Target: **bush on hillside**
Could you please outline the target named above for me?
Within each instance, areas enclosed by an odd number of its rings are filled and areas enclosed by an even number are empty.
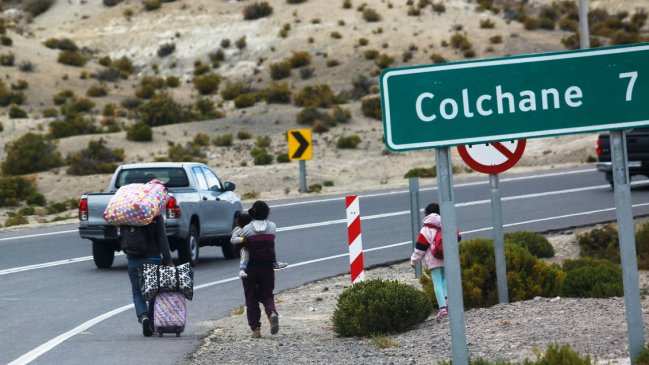
[[[2,163],[2,172],[6,175],[19,175],[47,170],[54,167],[61,166],[63,161],[59,151],[57,149],[56,143],[40,134],[35,134],[30,132],[5,145],[5,151],[6,155],[5,159]]]
[[[270,75],[273,80],[278,80],[286,78],[291,76],[292,70],[292,66],[290,61],[283,61],[281,62],[274,63],[269,66]]]
[[[31,13],[35,17],[47,11],[53,4],[55,0],[27,0],[23,2],[23,6],[24,11]]]
[[[262,91],[261,94],[262,99],[268,103],[274,103],[283,104],[290,103],[292,94],[289,87],[288,83],[280,83],[272,82],[270,86]]]
[[[63,138],[78,135],[93,134],[98,133],[98,129],[93,119],[87,118],[80,114],[73,113],[63,119],[52,121],[49,125],[49,132],[48,137],[55,138]]]
[[[635,364],[638,365],[649,365],[649,344],[645,344],[645,345],[640,351],[635,360]]]
[[[382,120],[382,116],[381,101],[379,97],[367,97],[362,100],[361,108],[363,115],[380,121]]]
[[[221,79],[220,75],[213,73],[208,73],[203,75],[194,77],[192,80],[195,87],[201,95],[209,95],[215,93],[218,89]]]
[[[174,162],[196,162],[207,163],[204,159],[206,156],[201,146],[197,144],[190,141],[183,146],[180,144],[175,144],[171,145],[168,149],[168,160]]]
[[[353,134],[355,135],[343,136],[339,137],[339,138],[336,144],[337,148],[344,149],[356,149],[358,145],[361,141],[361,138],[357,135]]]
[[[645,270],[649,270],[649,222],[644,222],[637,230],[635,236],[635,240],[636,250],[638,265],[638,269]]]
[[[233,136],[230,132],[226,134],[214,136],[213,143],[215,146],[225,147],[234,145],[233,144]]]
[[[31,196],[35,196],[37,193],[35,184],[32,179],[16,176],[2,176],[0,179],[0,207],[10,207],[17,206],[22,201]]]
[[[178,103],[169,95],[165,93],[162,93],[157,95],[149,101],[141,105],[138,110],[141,121],[152,127],[187,122],[190,115],[182,105]]]
[[[328,85],[322,84],[317,84],[315,85],[310,85],[295,93],[293,97],[294,104],[301,107],[312,107],[316,108],[321,107],[326,108],[335,105],[337,102],[336,97]]]
[[[84,66],[88,62],[88,58],[77,51],[72,51],[64,50],[59,53],[58,60],[59,63],[71,66],[80,67]]]
[[[300,51],[296,52],[294,51],[292,56],[289,60],[290,63],[292,68],[299,68],[310,64],[311,62],[311,54],[307,51]]]
[[[26,111],[19,107],[15,105],[13,105],[9,108],[9,112],[8,115],[10,119],[23,119],[28,118],[28,115]]]
[[[126,139],[130,141],[145,142],[152,141],[153,135],[152,128],[145,122],[140,121],[130,126],[127,130]]]
[[[267,1],[262,1],[261,3],[257,2],[253,4],[244,7],[243,12],[244,20],[253,20],[268,16],[272,14],[273,9]]]
[[[67,175],[75,175],[79,176],[95,174],[106,174],[114,172],[118,165],[117,163],[124,160],[124,149],[110,149],[105,146],[105,140],[100,139],[90,141],[87,148],[70,154],[66,157],[66,162],[69,166],[67,170]]]
[[[432,178],[436,177],[436,166],[434,166],[430,168],[414,168],[409,170],[404,176],[404,178],[408,179],[413,177],[426,178]]]
[[[425,320],[431,314],[432,308],[423,293],[409,285],[397,282],[379,279],[373,279],[360,282],[344,290],[338,298],[337,304],[332,317],[333,329],[340,336],[346,337],[359,336],[368,336],[378,333],[384,334],[402,332],[409,329]]]

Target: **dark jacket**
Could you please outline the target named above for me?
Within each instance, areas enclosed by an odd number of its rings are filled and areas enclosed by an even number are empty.
[[[148,239],[148,248],[146,254],[139,256],[127,255],[128,258],[160,258],[162,255],[162,262],[166,265],[171,265],[172,261],[170,248],[166,232],[164,220],[161,215],[155,217],[153,221],[147,226],[149,230],[147,235]]]
[[[275,248],[275,244],[276,226],[274,222],[267,220],[253,220],[250,224],[245,225],[238,235],[245,238],[245,244],[250,256],[248,267],[263,267],[272,268],[276,257]]]

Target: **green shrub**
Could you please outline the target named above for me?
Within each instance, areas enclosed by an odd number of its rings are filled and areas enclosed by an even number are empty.
[[[56,105],[61,105],[65,104],[68,100],[74,97],[74,92],[68,89],[60,92],[56,94],[52,97],[53,103]]]
[[[24,207],[18,210],[18,215],[26,216],[30,216],[35,214],[35,208],[32,206],[26,206],[28,207]]]
[[[67,170],[67,174],[81,176],[95,174],[106,174],[114,172],[117,167],[117,163],[124,160],[124,149],[110,149],[105,146],[105,140],[100,139],[90,141],[87,148],[70,154],[66,157],[66,162],[69,166]]]
[[[102,97],[108,95],[108,91],[104,85],[93,85],[87,90],[86,95],[90,97]]]
[[[23,2],[24,4],[24,11],[31,13],[35,17],[47,11],[51,6],[55,0],[28,0]]]
[[[15,62],[15,57],[13,53],[10,53],[6,54],[0,54],[0,65],[9,67],[14,66]]]
[[[32,205],[40,206],[44,206],[46,204],[46,200],[43,194],[37,193],[38,192],[33,192],[29,194],[28,194],[25,200],[27,204]]]
[[[15,140],[10,142],[5,145],[5,151],[6,155],[5,159],[2,163],[2,172],[7,175],[18,175],[47,170],[54,167],[61,166],[63,161],[61,156],[57,149],[55,142],[46,138],[42,135],[29,132]]]
[[[230,133],[227,134],[214,136],[213,143],[216,146],[221,146],[225,147],[234,145],[233,144],[233,135]]]
[[[276,161],[279,163],[286,163],[290,162],[290,158],[289,157],[287,152],[279,154],[276,157]]]
[[[361,138],[357,135],[351,135],[349,136],[341,136],[338,140],[336,146],[341,149],[355,149],[361,141]]]
[[[239,82],[235,82],[229,83],[221,90],[221,95],[224,100],[233,100],[239,95],[246,91],[249,91],[250,89],[246,84]]]
[[[91,100],[86,98],[77,98],[73,97],[72,99],[68,99],[67,102],[60,107],[62,115],[71,116],[82,113],[89,113],[95,107],[95,103]]]
[[[430,56],[430,60],[435,64],[439,64],[446,63],[448,62],[446,58],[445,58],[441,55],[437,53],[432,53]]]
[[[215,108],[214,104],[211,100],[203,98],[199,98],[195,103],[194,107],[197,113],[193,117],[194,119],[201,120],[218,119],[224,117],[224,114]]]
[[[259,148],[269,148],[271,145],[271,137],[269,136],[258,136],[255,142],[255,146]]]
[[[328,85],[322,84],[317,84],[304,87],[303,89],[293,95],[294,104],[303,107],[312,107],[316,108],[321,107],[329,107],[336,104],[336,97]]]
[[[323,121],[327,124],[326,120],[328,117],[326,114],[313,107],[306,107],[297,114],[296,119],[296,123],[303,125],[313,125],[317,120]]]
[[[204,163],[205,154],[200,146],[192,142],[188,142],[184,147],[180,144],[175,144],[171,145],[168,149],[168,157],[169,161],[176,162],[200,162]]]
[[[244,49],[247,45],[246,38],[246,36],[242,36],[235,41],[235,46],[240,50]]]
[[[603,227],[594,229],[589,232],[582,234],[578,237],[578,244],[580,248],[580,257],[589,257],[607,260],[616,263],[620,264],[620,257],[618,236],[616,228],[610,224]]]
[[[252,137],[252,133],[248,131],[238,131],[237,134],[237,138],[241,140],[245,140],[253,138]]]
[[[382,120],[382,116],[381,101],[379,97],[367,97],[362,100],[361,108],[363,115],[377,120]]]
[[[561,288],[561,296],[568,297],[591,298],[605,298],[619,296],[623,296],[622,274],[620,265],[603,260],[583,259],[566,260],[563,266],[566,276]]]
[[[4,227],[8,227],[27,224],[29,223],[28,219],[25,216],[18,214],[11,216],[5,221]]]
[[[268,16],[272,14],[273,9],[267,1],[264,1],[260,3],[258,2],[244,7],[243,12],[244,20],[253,20]]]
[[[88,58],[77,51],[72,51],[64,50],[59,53],[58,62],[67,65],[71,66],[80,67],[84,66],[88,62]]]
[[[372,60],[376,59],[379,56],[380,52],[374,49],[368,49],[363,52],[364,58],[368,60]]]
[[[517,231],[515,232],[505,233],[504,238],[505,242],[515,244],[526,248],[530,253],[538,258],[546,258],[553,257],[555,253],[553,246],[544,235],[535,232],[521,231]]]
[[[494,35],[494,36],[489,37],[490,43],[494,44],[498,44],[502,43],[502,36],[500,35]]]
[[[305,66],[310,64],[311,62],[311,55],[310,53],[306,51],[302,51],[296,52],[294,51],[292,56],[289,60],[290,63],[292,68],[297,68]]]
[[[278,80],[286,78],[291,76],[292,69],[292,65],[290,61],[281,61],[283,62],[274,63],[269,66],[270,75],[273,80]]]
[[[221,79],[220,75],[213,73],[208,73],[208,74],[197,76],[193,78],[193,83],[195,87],[201,95],[207,95],[212,94],[217,91],[220,83]]]
[[[432,308],[422,292],[408,285],[393,281],[378,279],[373,279],[360,282],[344,290],[338,298],[337,304],[332,317],[333,329],[339,335],[344,337],[359,336],[368,336],[379,333],[385,334],[405,331],[423,321],[430,315]]]
[[[151,100],[138,108],[141,120],[145,123],[152,127],[186,122],[190,115],[185,108],[174,100],[171,96],[165,93],[162,93],[157,95]]]
[[[17,206],[20,201],[27,199],[31,196],[37,194],[35,185],[33,180],[17,176],[2,176],[0,179],[0,207],[4,207]]]
[[[25,101],[25,96],[23,92],[19,90],[15,91],[8,90],[4,84],[0,79],[0,106],[6,107],[12,104],[20,105]]]
[[[529,31],[538,29],[540,26],[540,20],[536,18],[529,17],[525,17],[523,21],[523,22],[525,29]]]
[[[272,164],[273,160],[274,160],[273,156],[268,153],[265,149],[261,149],[261,151],[255,154],[254,157],[253,161],[254,165],[267,165]]]
[[[495,27],[495,23],[491,20],[487,18],[485,19],[481,19],[480,22],[480,28],[487,29],[492,29]]]
[[[28,89],[29,85],[29,84],[26,80],[22,79],[19,79],[15,84],[11,84],[11,89],[14,90],[24,90]]]
[[[364,8],[363,13],[363,19],[367,21],[368,22],[377,22],[381,20],[381,15],[376,11],[372,9],[368,8]]]
[[[234,101],[235,107],[239,108],[239,109],[253,106],[256,103],[257,99],[257,95],[254,93],[244,93],[239,95],[234,99]]]
[[[165,80],[165,82],[166,86],[172,88],[176,88],[180,86],[180,80],[178,77],[174,76],[167,76]]]
[[[418,177],[423,178],[432,178],[436,177],[436,167],[434,166],[430,168],[414,168],[409,170],[404,176],[404,178]]]
[[[268,103],[291,103],[291,92],[288,83],[280,83],[272,82],[270,86],[261,93],[264,100]]]
[[[145,122],[140,121],[127,128],[126,139],[130,141],[145,142],[152,141],[153,135],[152,128]]]
[[[160,0],[145,0],[143,1],[144,9],[147,11],[151,11],[159,9],[161,7],[161,3]]]
[[[507,275],[508,295],[511,302],[531,299],[537,296],[552,297],[557,295],[565,274],[559,267],[545,263],[532,255],[524,248],[517,245],[505,244],[505,252]],[[463,241],[460,245],[460,259],[462,278],[464,302],[466,308],[493,306],[498,303],[497,283],[493,241],[485,239],[474,239],[467,241]]]
[[[5,35],[1,35],[3,36],[0,36],[0,43],[4,46],[12,46],[13,42],[13,40],[9,37]]]
[[[638,365],[649,365],[649,345],[645,345],[641,350],[637,356],[635,360],[635,364]]]
[[[9,108],[9,112],[8,114],[10,119],[21,119],[28,118],[28,115],[26,111],[15,105],[13,105]]]
[[[65,117],[65,119],[52,121],[49,125],[49,132],[48,137],[57,138],[63,138],[77,135],[92,134],[97,133],[98,129],[93,120],[85,118],[83,115],[75,113],[70,113],[70,115]]]
[[[307,192],[312,193],[320,193],[322,190],[322,185],[320,184],[311,184],[313,185],[309,185],[307,189]]]

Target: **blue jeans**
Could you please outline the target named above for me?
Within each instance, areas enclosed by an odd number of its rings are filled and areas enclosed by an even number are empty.
[[[128,258],[128,273],[132,288],[132,295],[137,317],[139,321],[143,315],[147,314],[149,319],[153,319],[153,300],[146,302],[143,297],[140,288],[138,269],[141,266],[146,263],[159,265],[161,263],[161,259],[149,258]]]

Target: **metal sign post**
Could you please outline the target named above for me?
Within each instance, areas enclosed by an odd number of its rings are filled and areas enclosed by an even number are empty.
[[[504,238],[502,217],[501,198],[499,188],[499,178],[498,174],[489,174],[491,193],[494,248],[497,282],[499,303],[504,304],[509,303],[508,296],[507,274],[506,267],[506,263],[504,247]]]
[[[633,217],[630,192],[630,181],[628,173],[626,143],[623,131],[610,131],[614,187],[620,251],[623,279],[624,294],[630,357],[633,365],[644,344],[641,302],[639,292],[639,283],[633,223]]]
[[[464,310],[458,242],[456,233],[457,229],[454,198],[453,200],[452,168],[449,147],[436,148],[438,196],[440,204],[440,215],[442,219],[442,236],[444,247],[445,274],[447,281],[451,338],[452,361],[454,365],[468,365],[468,352],[465,329]]]
[[[410,206],[411,222],[412,246],[413,250],[415,249],[416,243],[420,228],[420,213],[419,198],[419,182],[417,177],[410,177],[409,180]],[[420,260],[415,267],[415,277],[418,278],[422,275],[422,266]]]

